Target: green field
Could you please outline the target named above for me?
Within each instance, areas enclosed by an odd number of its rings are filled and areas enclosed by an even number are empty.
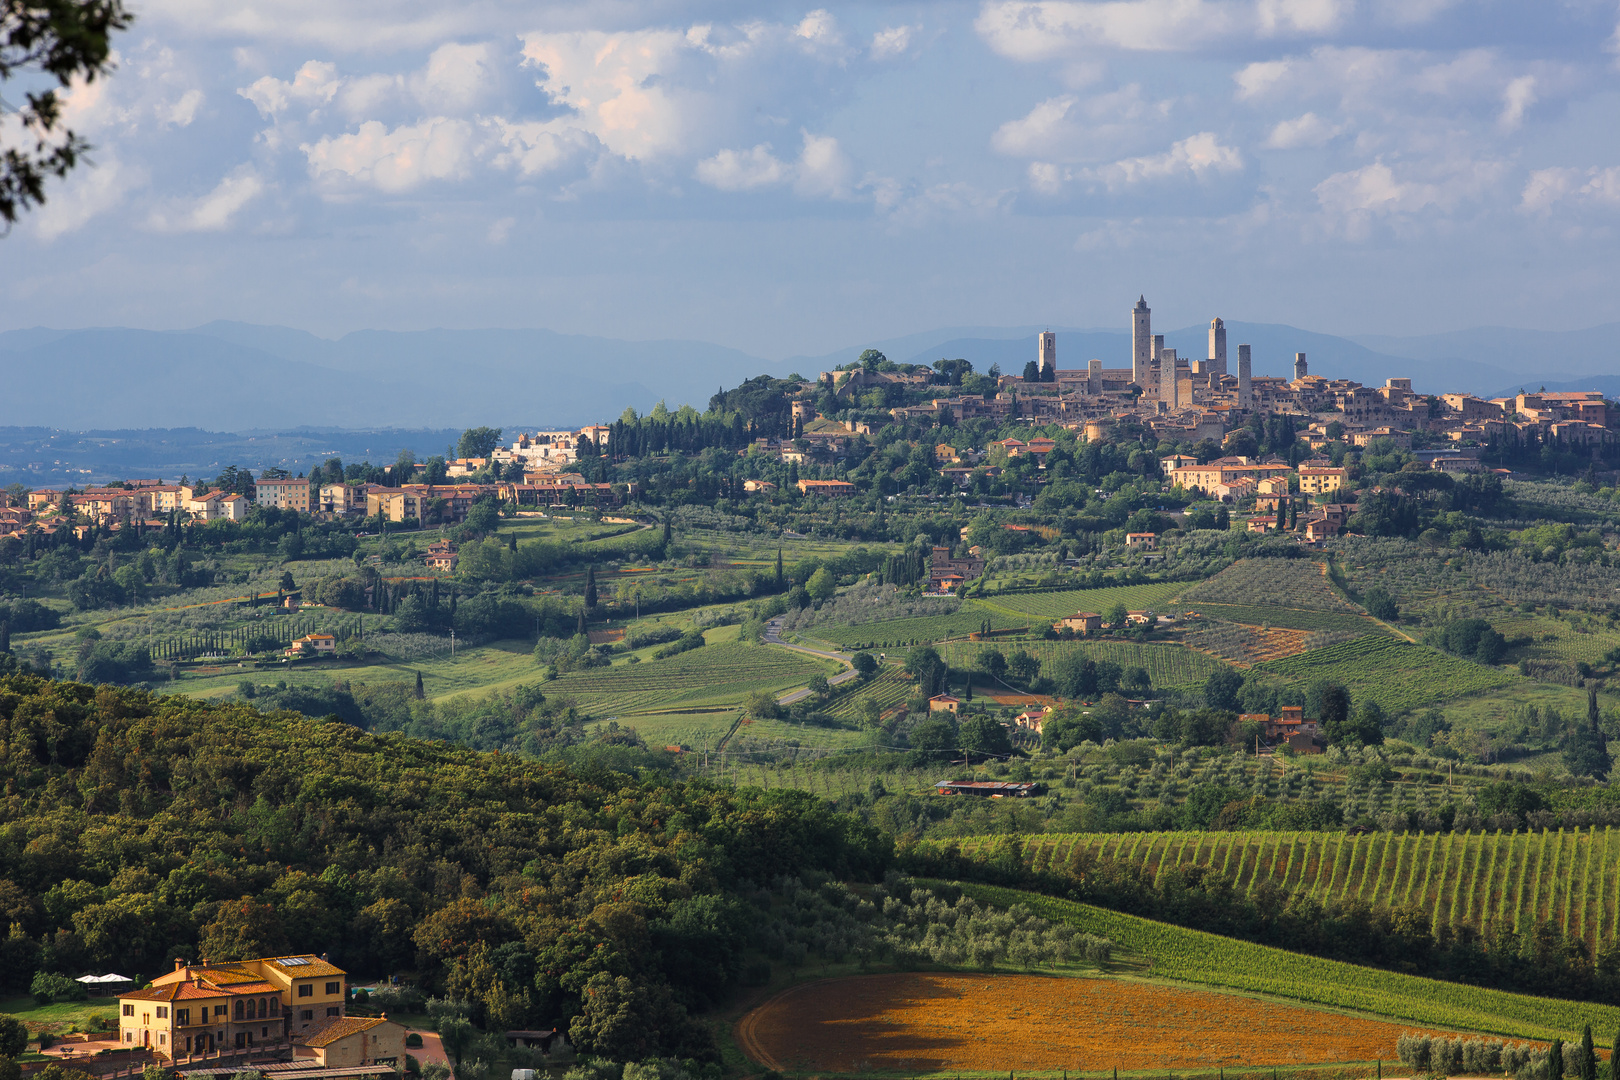
[[[1156,583],[1144,585],[992,595],[976,602],[1010,616],[1033,616],[1049,622],[1083,611],[1103,613],[1117,603],[1131,610],[1164,609],[1165,602],[1187,587],[1185,583]]]
[[[1026,615],[998,610],[977,601],[966,601],[955,613],[847,625],[817,624],[803,632],[823,640],[845,647],[868,645],[877,648],[900,647],[916,642],[925,643],[966,636],[980,630],[987,618],[994,629],[1022,628],[1039,622]]]
[[[1061,655],[1077,653],[1096,661],[1111,661],[1126,669],[1139,666],[1146,669],[1154,687],[1195,686],[1203,683],[1211,673],[1224,667],[1221,662],[1207,655],[1174,643],[1142,643],[1107,641],[1021,641],[998,644],[985,642],[952,642],[940,647],[941,655],[957,668],[973,668],[978,666],[977,656],[992,649],[1000,649],[1005,655],[1021,649],[1042,661],[1043,669]]]
[[[1024,860],[1038,870],[1078,866],[1087,855],[1136,863],[1158,875],[1174,866],[1202,866],[1250,894],[1258,882],[1268,880],[1290,891],[1321,897],[1355,898],[1375,907],[1410,907],[1421,911],[1431,925],[1467,925],[1479,930],[1505,921],[1521,931],[1537,921],[1551,921],[1596,950],[1620,937],[1620,835],[1608,827],[1537,833],[1427,834],[1370,833],[1182,832],[1142,834],[1046,834],[1025,840]],[[964,853],[975,852],[996,840],[989,838],[961,842]]]
[[[1149,958],[1153,976],[1282,997],[1319,1005],[1356,1010],[1437,1027],[1527,1039],[1576,1038],[1588,1022],[1596,1033],[1620,1029],[1620,1007],[1537,997],[1451,983],[1306,956],[1031,893],[964,882],[961,889],[974,899],[1004,907],[1023,903],[1043,917],[1064,921],[1086,932],[1108,937],[1121,947]]]
[[[1515,676],[1453,656],[1427,646],[1408,643],[1392,637],[1370,635],[1253,666],[1251,673],[1276,675],[1295,683],[1307,683],[1319,678],[1333,679],[1349,688],[1356,699],[1368,698],[1378,701],[1387,713],[1394,714],[1455,698],[1507,687],[1520,680]]]
[[[676,710],[739,706],[747,695],[758,690],[780,691],[803,684],[816,674],[834,675],[842,666],[785,649],[729,641],[682,653],[669,659],[568,673],[544,685],[547,696],[572,698],[597,718],[666,714]]]

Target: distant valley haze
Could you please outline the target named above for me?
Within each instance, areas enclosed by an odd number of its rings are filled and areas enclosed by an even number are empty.
[[[615,419],[628,407],[644,413],[659,401],[704,409],[715,390],[761,374],[816,376],[876,347],[895,362],[929,364],[941,358],[966,358],[982,373],[994,365],[1014,375],[1036,354],[1036,335],[1046,328],[1057,332],[1059,368],[1083,368],[1095,356],[1111,367],[1129,365],[1129,331],[1122,318],[1120,328],[1080,328],[1052,325],[946,327],[849,346],[823,355],[767,358],[696,339],[636,341],[531,329],[362,330],[331,339],[293,328],[220,321],[176,332],[114,328],[16,330],[0,333],[1,425],[115,429],[195,427],[219,432],[295,428],[365,429],[575,425]],[[1253,345],[1255,375],[1289,376],[1294,352],[1306,352],[1312,374],[1379,385],[1388,377],[1410,377],[1419,392],[1466,391],[1492,397],[1525,388],[1594,389],[1620,396],[1620,377],[1611,358],[1620,323],[1567,332],[1484,328],[1420,337],[1329,335],[1289,326],[1226,320],[1228,341]],[[1166,346],[1195,359],[1206,352],[1207,323],[1164,331]]]

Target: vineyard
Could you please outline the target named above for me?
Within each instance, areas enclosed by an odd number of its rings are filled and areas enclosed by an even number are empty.
[[[1243,666],[1294,655],[1312,647],[1309,639],[1328,632],[1263,627],[1232,622],[1210,622],[1188,632],[1182,640],[1188,647]]]
[[[1044,918],[1064,921],[1084,932],[1107,937],[1122,948],[1146,956],[1157,976],[1386,1016],[1421,1025],[1531,1039],[1571,1038],[1589,1022],[1597,1032],[1620,1029],[1620,1007],[1545,998],[1444,982],[1293,953],[1018,890],[963,883],[963,892],[977,900],[999,906],[1025,905]]]
[[[789,650],[730,642],[689,651],[666,660],[588,670],[565,674],[544,686],[548,696],[572,697],[595,715],[666,712],[678,708],[740,704],[749,693],[758,690],[780,690],[799,685],[818,674],[833,674],[834,666]]]
[[[1369,617],[1354,614],[1251,604],[1203,602],[1189,603],[1183,605],[1207,618],[1260,627],[1273,627],[1316,632],[1354,632],[1360,634],[1388,633],[1382,625]]]
[[[1027,839],[1024,859],[1037,870],[1075,865],[1086,854],[1142,865],[1157,877],[1176,866],[1205,866],[1249,894],[1261,880],[1318,897],[1355,898],[1375,907],[1415,907],[1434,925],[1468,925],[1478,929],[1506,921],[1520,931],[1535,922],[1551,921],[1595,951],[1620,937],[1620,835],[1604,827],[1536,833],[1412,834],[1381,832],[1358,835],[1339,833],[1255,833],[1251,832],[1047,835]],[[995,839],[962,841],[964,854],[982,851]]]
[[[1323,564],[1303,559],[1243,559],[1219,574],[1186,590],[1181,597],[1184,604],[1193,605],[1208,603],[1238,605],[1262,604],[1271,607],[1359,615],[1360,609],[1343,598],[1331,587],[1325,575]]]
[[[853,720],[861,716],[864,702],[873,701],[885,711],[900,705],[916,692],[916,683],[906,677],[898,664],[884,664],[867,682],[858,689],[839,698],[828,712],[841,719]]]
[[[1177,644],[1104,641],[1091,642],[1075,641],[1022,641],[998,645],[990,643],[952,642],[939,647],[941,655],[955,668],[977,668],[979,656],[992,649],[999,649],[1006,654],[1020,649],[1041,660],[1043,673],[1061,655],[1080,654],[1094,661],[1112,661],[1127,670],[1133,667],[1145,667],[1155,688],[1200,686],[1211,673],[1224,667],[1218,660]]]
[[[1388,714],[1396,714],[1439,702],[1512,685],[1515,676],[1425,646],[1407,643],[1388,636],[1367,635],[1357,639],[1256,665],[1252,671],[1280,676],[1294,683],[1308,683],[1318,678],[1332,679],[1348,687],[1354,697],[1376,700]]]
[[[1116,604],[1124,604],[1128,610],[1169,610],[1166,606],[1167,600],[1185,588],[1184,583],[1156,583],[1143,585],[1080,590],[1066,590],[996,595],[980,601],[983,605],[1017,616],[1033,616],[1050,622],[1083,611],[1103,613]]]

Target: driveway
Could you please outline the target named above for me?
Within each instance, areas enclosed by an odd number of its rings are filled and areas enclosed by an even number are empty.
[[[840,685],[858,676],[851,665],[852,655],[840,652],[820,650],[800,645],[785,642],[779,637],[783,616],[777,616],[767,622],[764,634],[765,643],[827,660],[832,660],[846,665],[846,670],[828,678],[829,685]],[[790,705],[811,696],[808,687],[792,690],[778,697],[778,705]]]

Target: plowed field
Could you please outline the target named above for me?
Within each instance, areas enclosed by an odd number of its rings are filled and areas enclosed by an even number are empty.
[[[1209,992],[1103,978],[903,973],[826,980],[789,989],[742,1018],[735,1033],[745,1053],[767,1067],[793,1072],[925,1072],[1023,1070],[1179,1069],[1395,1060],[1396,1038],[1411,1026]]]

